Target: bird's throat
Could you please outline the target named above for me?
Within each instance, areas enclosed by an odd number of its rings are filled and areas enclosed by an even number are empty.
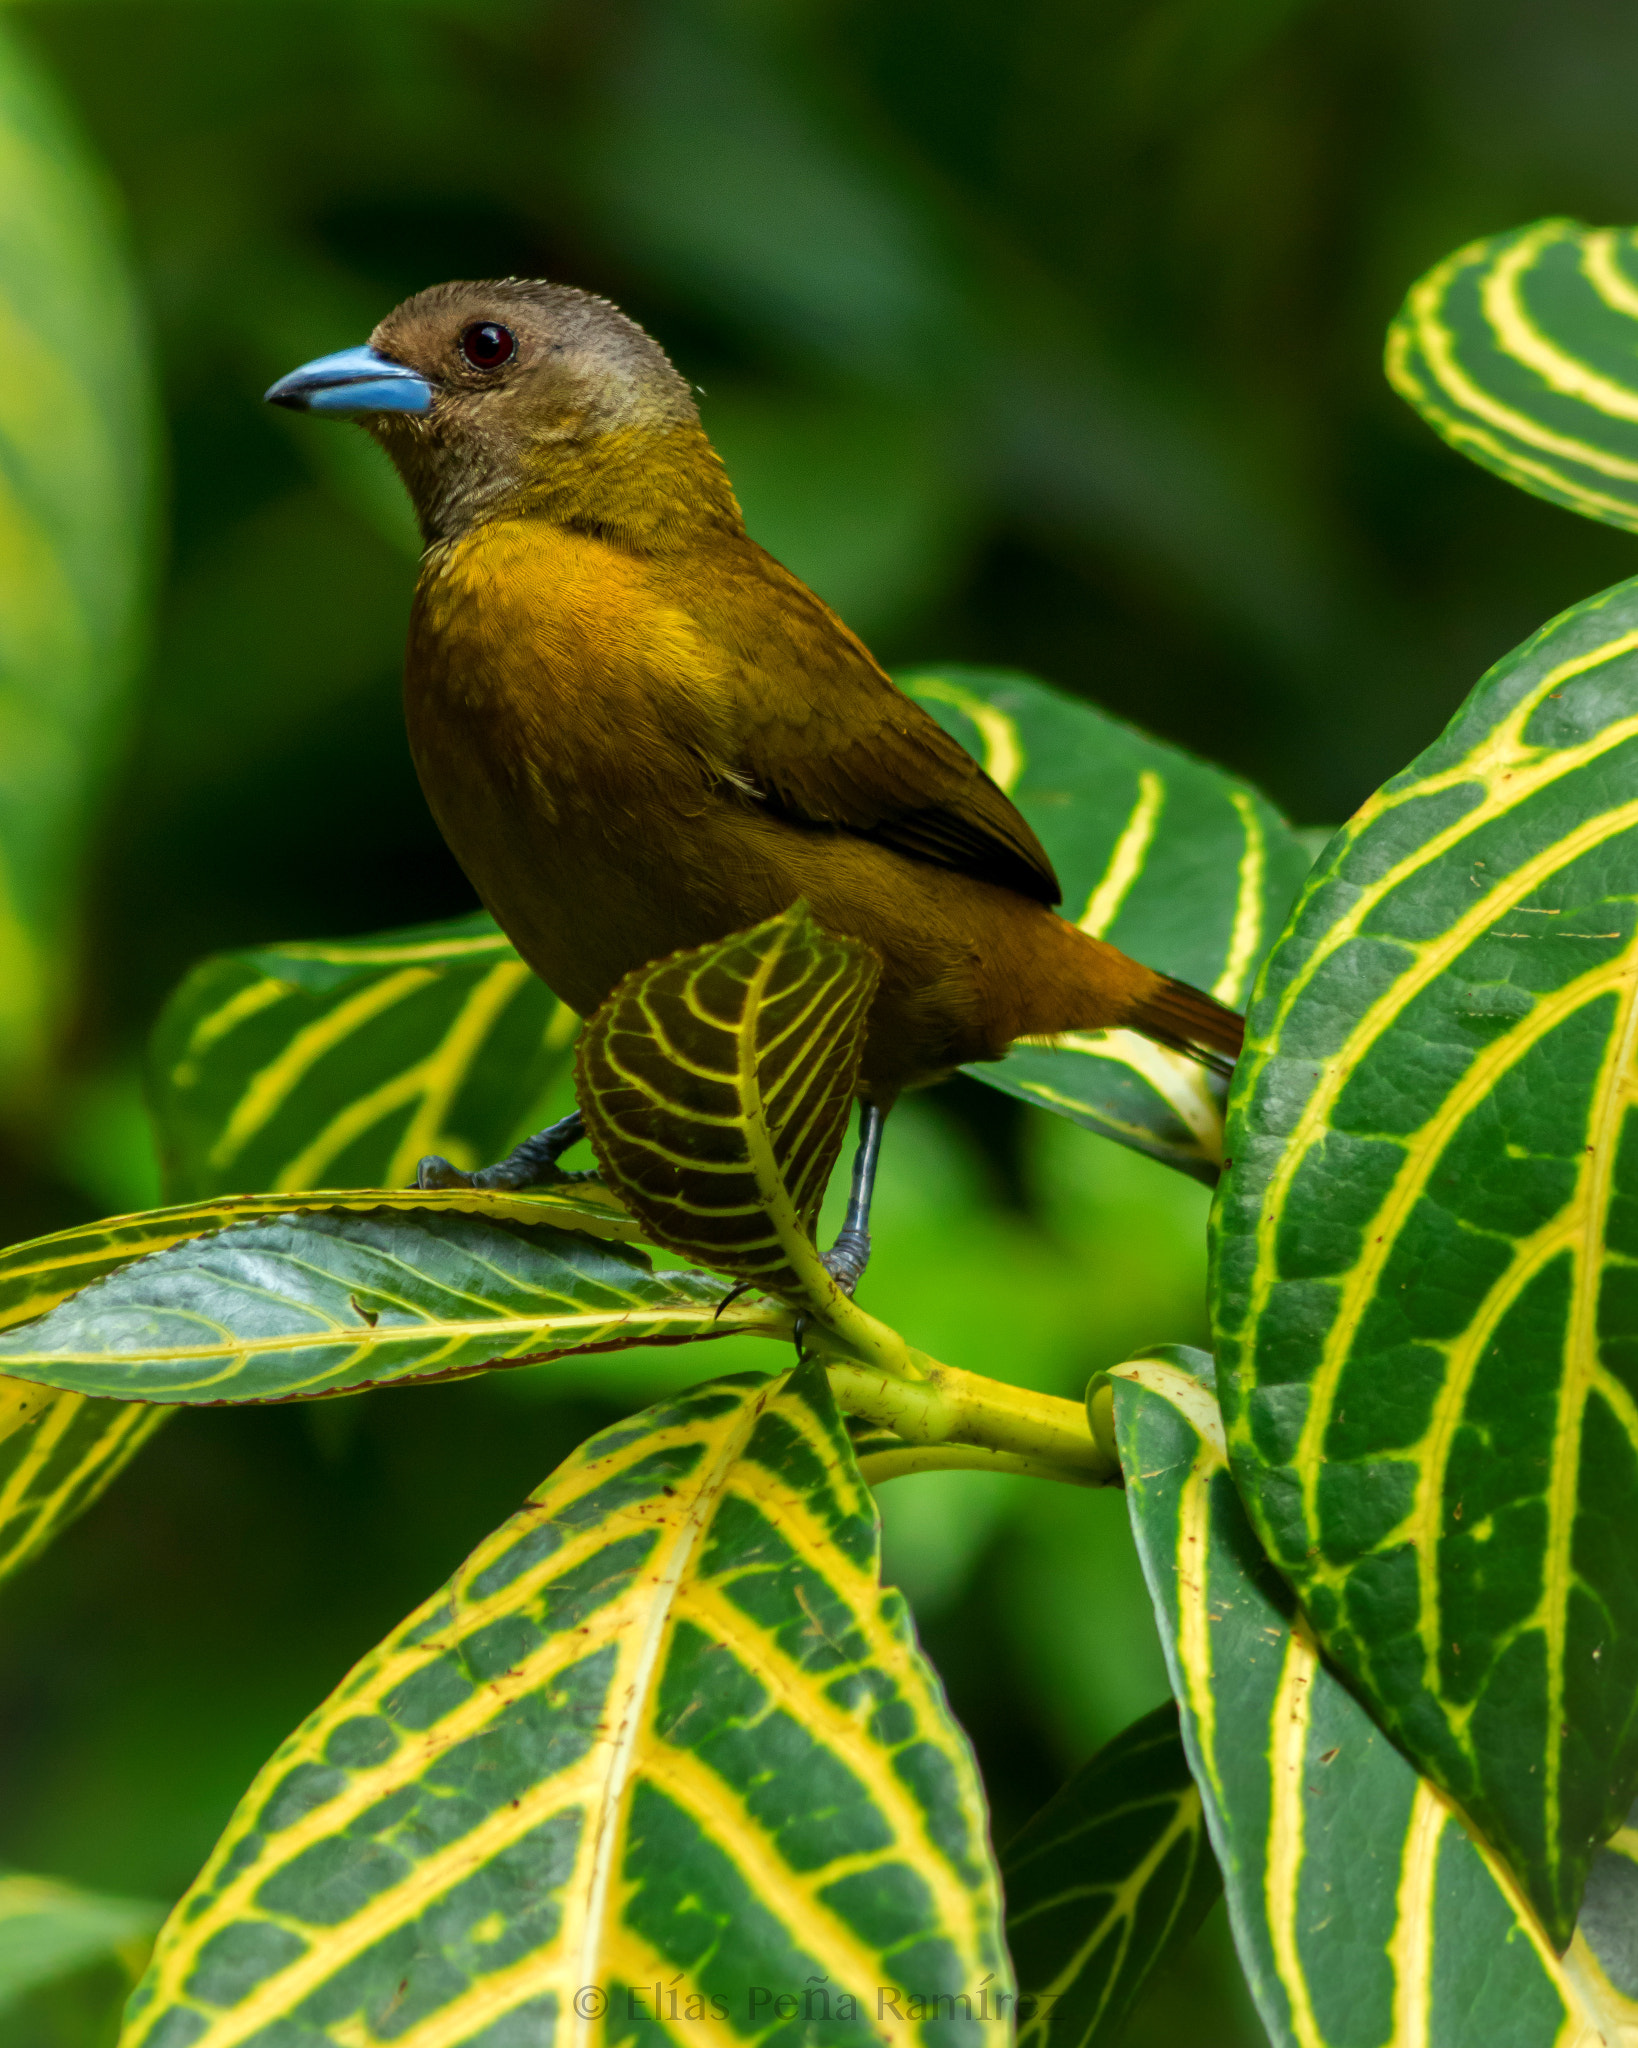
[[[689,547],[712,534],[743,535],[744,522],[723,465],[696,423],[593,428],[578,420],[561,420],[507,445],[475,447],[469,437],[446,441],[435,418],[425,423],[386,418],[372,425],[411,492],[426,545],[455,542],[487,522],[538,519],[635,553],[665,553]]]

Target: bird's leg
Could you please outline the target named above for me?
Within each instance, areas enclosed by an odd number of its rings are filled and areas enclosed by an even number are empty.
[[[859,1140],[854,1159],[849,1200],[842,1228],[833,1246],[823,1257],[824,1265],[844,1292],[851,1295],[867,1267],[871,1249],[869,1214],[876,1176],[886,1110],[869,1101],[861,1103]]]
[[[555,1164],[562,1153],[585,1135],[585,1123],[578,1109],[552,1125],[519,1143],[501,1162],[467,1173],[439,1155],[428,1155],[419,1162],[416,1185],[423,1189],[466,1187],[491,1190],[513,1191],[553,1182],[595,1179],[595,1173],[563,1173]]]

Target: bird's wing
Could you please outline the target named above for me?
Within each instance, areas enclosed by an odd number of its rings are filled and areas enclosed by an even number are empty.
[[[759,548],[746,558],[744,574],[764,584],[760,603],[728,606],[711,624],[711,638],[734,659],[733,708],[727,735],[729,778],[770,808],[803,823],[840,828],[920,859],[1005,886],[1052,906],[1062,899],[1058,879],[1032,828],[976,761],[917,704],[895,688],[861,643],[819,599]]]

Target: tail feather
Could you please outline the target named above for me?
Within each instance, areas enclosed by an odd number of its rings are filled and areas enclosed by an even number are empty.
[[[1206,993],[1186,983],[1157,974],[1152,987],[1135,1002],[1124,1023],[1161,1044],[1188,1055],[1218,1074],[1230,1074],[1243,1046],[1244,1019]]]

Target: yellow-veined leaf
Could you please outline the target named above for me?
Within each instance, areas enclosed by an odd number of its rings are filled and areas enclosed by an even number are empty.
[[[1193,1774],[1202,1791],[1242,1964],[1274,2048],[1353,2048],[1362,2043],[1454,2048],[1625,2048],[1637,2009],[1614,1997],[1583,1935],[1563,1961],[1507,1867],[1466,1828],[1452,1801],[1404,1758],[1330,1669],[1251,1530],[1229,1471],[1207,1357],[1174,1351],[1115,1369],[1113,1410],[1132,1524],[1161,1631]]]
[[[26,1563],[97,1496],[170,1412],[168,1408],[49,1390],[37,1382],[0,1377],[0,1579]],[[8,1248],[0,1254],[0,1332],[37,1322],[79,1291],[126,1266],[234,1223],[290,1213],[299,1206],[288,1196],[232,1196],[83,1225]],[[615,1197],[593,1185],[527,1197],[464,1190],[338,1193],[311,1198],[313,1212],[331,1215],[389,1208],[403,1215],[472,1214],[498,1220],[545,1221],[600,1238],[628,1238],[636,1228]]]
[[[1186,1943],[1222,1889],[1205,1828],[1202,1802],[1183,1749],[1176,1706],[1170,1702],[1135,1723],[1096,1754],[1011,1842],[1000,1860],[1007,1903],[1006,1934],[1019,1989],[1019,2048],[1098,2048],[1118,2038],[1148,1978]]]
[[[1258,967],[1282,926],[1310,863],[1310,853],[1281,816],[1252,787],[1053,688],[1014,673],[958,668],[912,673],[897,680],[984,765],[1034,828],[1060,875],[1067,917],[1141,961],[1211,992],[1232,1008],[1242,1008]],[[1211,1184],[1221,1165],[1223,1084],[1196,1062],[1126,1030],[1066,1034],[1051,1046],[1020,1044],[1001,1063],[979,1062],[966,1069],[974,1078],[1064,1116]]]
[[[94,1400],[77,1393],[56,1393],[22,1381],[0,1377],[0,1579],[4,1579],[37,1556],[69,1522],[93,1502],[164,1419],[166,1410],[128,1403]]]
[[[168,1403],[262,1402],[306,1398],[401,1382],[468,1375],[496,1364],[535,1363],[571,1353],[744,1334],[789,1335],[789,1313],[764,1299],[731,1301],[728,1283],[700,1273],[654,1272],[645,1254],[561,1225],[583,1203],[546,1195],[503,1197],[488,1214],[467,1199],[451,1204],[382,1196],[308,1201],[181,1239],[93,1281],[47,1314],[0,1335],[0,1373],[54,1388],[119,1400]]]
[[[268,1217],[308,1213],[331,1214],[383,1209],[407,1216],[465,1213],[499,1222],[543,1222],[615,1242],[636,1236],[636,1224],[610,1192],[592,1183],[520,1194],[458,1188],[446,1190],[384,1189],[317,1191],[298,1199],[286,1194],[232,1195],[100,1220],[17,1244],[0,1252],[0,1331],[42,1316],[78,1290],[135,1261],[234,1224]]]
[[[107,1383],[121,1388],[119,1399],[56,1391],[38,1381],[0,1377],[0,1579],[34,1558],[68,1522],[89,1506],[172,1410],[166,1405],[146,1405],[130,1396],[131,1357],[114,1358]],[[138,1262],[237,1223],[288,1215],[301,1208],[287,1196],[238,1196],[115,1218],[23,1243],[0,1253],[0,1332],[38,1322],[80,1290]],[[306,1207],[319,1216],[355,1215],[387,1208],[401,1216],[473,1215],[501,1222],[546,1222],[601,1239],[630,1237],[635,1227],[612,1195],[595,1186],[523,1196],[467,1191],[344,1192],[314,1197]]]
[[[866,947],[827,935],[801,906],[721,943],[670,956],[627,977],[584,1028],[577,1061],[578,1099],[603,1170],[659,1243],[763,1286],[800,1293],[810,1280],[801,1246],[811,1247],[821,1199],[843,1141],[856,1088],[865,1021],[879,968]]]
[[[38,1068],[62,997],[91,805],[108,767],[120,703],[133,670],[139,617],[145,605],[153,488],[154,403],[145,340],[107,186],[53,89],[6,24],[0,21],[0,729],[0,1089],[10,1092]]]
[[[1569,1939],[1590,1857],[1624,1817],[1638,1782],[1638,1059],[1638,583],[1629,582],[1564,614],[1486,676],[1439,741],[1363,806],[1324,856],[1262,979],[1230,1100],[1230,1155],[1213,1216],[1213,1314],[1235,1470],[1264,1543],[1298,1589],[1318,1635],[1389,1732],[1508,1857],[1556,1940]]]
[[[532,974],[486,914],[360,939],[293,944],[219,956],[196,967],[168,1001],[149,1043],[149,1090],[168,1194],[179,1200],[235,1191],[409,1185],[421,1156],[436,1152],[469,1169],[500,1157],[533,1126],[531,1114],[570,1060],[577,1019]]]
[[[121,2048],[241,2048],[283,2040],[327,2048],[390,2040],[399,2048],[787,2038],[1001,2048],[1009,1986],[981,1788],[967,1747],[915,1642],[903,1597],[880,1586],[876,1519],[821,1373],[810,1364],[768,1381],[743,1376],[700,1387],[594,1436],[409,1620],[361,1664],[268,1763],[160,1938],[150,1972],[134,1997]]]
[[[1449,444],[1518,487],[1592,518],[1626,529],[1638,530],[1638,229],[1590,229],[1570,219],[1550,219],[1468,244],[1440,263],[1413,287],[1389,332],[1386,367],[1393,386]]]

